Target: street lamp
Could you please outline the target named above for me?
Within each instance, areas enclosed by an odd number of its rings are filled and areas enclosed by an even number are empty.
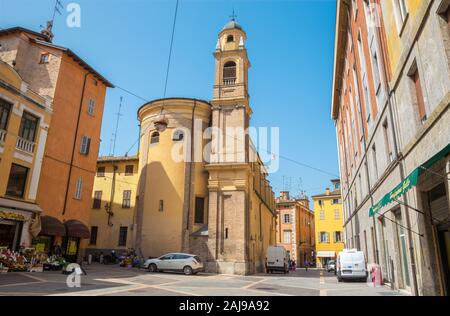
[[[154,125],[157,131],[162,133],[163,132],[167,129],[168,123],[168,119],[164,116],[166,115],[160,114],[156,119],[154,123]]]

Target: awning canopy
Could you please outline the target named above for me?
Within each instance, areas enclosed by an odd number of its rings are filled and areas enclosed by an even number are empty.
[[[336,256],[336,252],[334,251],[318,251],[317,254],[317,258],[334,258]]]
[[[11,200],[6,198],[0,198],[0,207],[9,209],[13,209],[26,211],[34,213],[40,213],[43,211],[42,210],[37,204],[24,202],[22,201]]]
[[[436,163],[445,157],[450,154],[450,143],[444,149],[439,152],[426,162],[413,171],[412,173],[401,182],[391,191],[383,197],[380,201],[370,208],[369,215],[371,218],[377,213],[385,206],[391,203],[396,200],[401,196],[408,192],[412,187],[417,185],[419,177],[424,171],[432,167]]]
[[[72,220],[65,222],[65,224],[67,231],[67,235],[68,237],[72,237],[86,239],[90,238],[90,232],[87,226],[80,222],[80,221],[75,220]]]
[[[66,236],[66,228],[63,223],[56,218],[55,217],[47,216],[42,216],[41,219],[41,228],[40,235],[49,236]]]

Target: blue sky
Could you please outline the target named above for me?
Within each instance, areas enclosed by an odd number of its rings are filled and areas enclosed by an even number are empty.
[[[251,125],[256,126],[271,126],[280,127],[280,155],[328,171],[333,174],[338,174],[337,150],[335,131],[330,116],[336,1],[323,1],[237,0],[233,1],[199,0],[181,0],[179,10],[167,96],[193,97],[207,100],[211,99],[214,74],[214,62],[213,55],[218,33],[228,20],[234,6],[238,21],[248,35],[247,48],[252,65],[249,85],[253,115]],[[165,75],[175,0],[77,0],[81,7],[81,28],[67,28],[65,21],[68,13],[62,11],[63,15],[56,18],[54,30],[55,36],[54,43],[69,47],[112,82],[148,100],[163,97]],[[115,155],[123,155],[138,138],[136,111],[145,102],[119,89],[108,90],[102,129],[100,154],[108,155],[110,151],[111,136],[114,130],[120,95],[124,100]],[[0,0],[0,27],[22,26],[37,31],[52,15],[54,0]],[[295,193],[302,189],[309,195],[322,192],[332,176],[306,168],[281,158],[279,171],[270,177],[273,186],[277,193],[285,187]],[[64,6],[73,1],[61,0]],[[137,146],[131,152],[136,153]]]

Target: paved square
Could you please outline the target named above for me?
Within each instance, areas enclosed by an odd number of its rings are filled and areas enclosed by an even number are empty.
[[[250,276],[243,276],[204,274],[189,276],[173,273],[151,273],[145,270],[132,269],[113,266],[94,264],[85,268],[88,275],[81,275],[81,288],[69,288],[66,283],[67,277],[59,272],[27,273],[16,273],[0,274],[0,296],[20,295],[43,296],[49,295],[66,296],[167,296],[171,295],[180,296],[388,296],[403,295],[384,286],[380,287],[374,287],[367,283],[347,282],[338,283],[334,274],[316,270],[308,270],[300,269],[287,275],[281,274],[261,274]]]

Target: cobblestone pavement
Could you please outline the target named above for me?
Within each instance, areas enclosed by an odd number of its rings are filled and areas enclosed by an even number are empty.
[[[95,264],[86,267],[87,275],[81,275],[81,288],[69,288],[66,283],[67,277],[59,272],[29,273],[16,273],[0,274],[0,296],[11,295],[28,295],[37,296],[52,295],[75,296],[166,296],[170,295],[181,296],[392,296],[405,295],[384,286],[374,287],[368,283],[346,282],[338,283],[334,274],[316,270],[308,270],[300,269],[287,275],[281,274],[242,276],[206,274],[201,274],[194,276],[172,273],[151,273],[144,270],[121,268],[117,266],[107,266]]]

